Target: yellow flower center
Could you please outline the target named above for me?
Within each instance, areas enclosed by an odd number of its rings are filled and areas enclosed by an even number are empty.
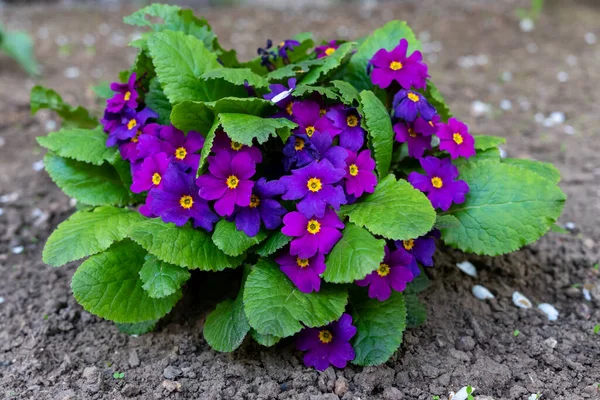
[[[358,124],[358,118],[354,115],[349,115],[347,118],[347,125],[350,127],[356,127]]]
[[[320,109],[320,117],[323,117],[326,113],[327,112],[326,109]]]
[[[296,149],[296,151],[299,151],[303,149],[304,147],[304,139],[296,137],[296,144],[294,145],[294,149]]]
[[[191,196],[187,195],[185,195],[180,198],[180,204],[182,208],[186,209],[190,209],[193,205],[194,202]]]
[[[431,127],[434,127],[434,125],[433,121],[430,121],[428,122]]]
[[[335,53],[336,49],[332,47],[328,47],[325,51],[325,53],[328,57],[329,56],[334,53]]]
[[[284,43],[283,41],[279,43],[279,47],[284,47],[285,45],[285,41]]]
[[[137,126],[137,123],[135,119],[131,119],[128,123],[127,125],[128,129],[129,130],[130,130]]]
[[[463,143],[463,136],[459,133],[457,132],[453,134],[453,141],[457,144],[459,145]]]
[[[239,180],[235,175],[231,175],[227,178],[226,183],[227,187],[232,190],[236,188],[239,184]]]
[[[407,251],[411,250],[414,246],[414,240],[412,239],[408,239],[410,240],[404,240],[403,242],[403,246]]]
[[[351,164],[349,167],[349,172],[351,176],[357,176],[359,172],[359,170],[356,164]]]
[[[309,136],[307,137],[312,137],[315,131],[315,127],[313,126],[308,126],[305,128],[306,134]]]
[[[381,263],[379,266],[379,268],[377,270],[377,274],[382,277],[384,277],[386,276],[390,273],[390,269],[389,265],[385,263]]]
[[[438,189],[443,187],[443,183],[442,179],[436,176],[431,179],[431,184],[432,182],[433,187],[438,188]]]
[[[137,134],[130,140],[134,143],[138,143],[139,139],[139,137],[142,133],[141,130],[139,130],[135,133]]]
[[[187,154],[187,150],[184,147],[180,147],[176,149],[175,153],[175,157],[180,160],[184,160],[186,158]]]
[[[418,95],[412,92],[409,92],[407,96],[410,100],[414,102],[418,102],[420,98],[419,97]]]
[[[287,114],[291,116],[293,113],[292,106],[293,108],[293,102],[291,102],[286,106],[286,110]]]
[[[128,91],[124,94],[124,99],[125,101],[129,101],[131,97],[131,93],[132,92]]]
[[[158,173],[154,173],[152,177],[152,181],[154,185],[159,185],[161,181],[162,178],[160,174]]]
[[[392,61],[390,64],[390,69],[394,70],[395,71],[399,70],[403,68],[403,64],[401,62],[397,61]]]
[[[297,257],[296,261],[298,266],[301,268],[305,268],[305,267],[309,266],[309,260],[305,258],[301,258]]]
[[[257,195],[252,195],[250,201],[249,207],[251,208],[255,208],[259,206],[260,202],[260,200]]]
[[[417,135],[413,128],[408,128],[408,130],[409,136],[415,138]]]
[[[313,219],[311,220],[309,220],[307,226],[307,231],[312,234],[316,234],[320,232],[321,226],[319,222]]]
[[[317,192],[321,190],[322,188],[322,183],[320,179],[318,178],[310,178],[307,182],[307,188],[312,192]]]
[[[232,150],[237,151],[238,151],[244,146],[241,143],[233,141],[232,140],[230,146]]]

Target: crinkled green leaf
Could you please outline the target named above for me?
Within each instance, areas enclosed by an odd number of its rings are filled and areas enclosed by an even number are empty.
[[[423,271],[423,267],[420,267],[420,272],[412,281],[407,284],[407,287],[404,293],[417,294],[425,290],[430,287],[431,283],[430,279],[427,276]]]
[[[300,331],[304,325],[311,327],[318,327],[338,319],[344,311],[347,301],[347,293],[343,287],[322,285],[320,291],[307,294],[300,292],[272,261],[261,259],[253,268],[247,279],[243,296],[245,312],[251,327],[261,334],[268,334],[280,337],[290,336]]]
[[[114,93],[110,87],[110,82],[106,81],[102,81],[97,85],[92,87],[92,89],[96,95],[97,96],[101,99],[104,100],[113,97]]]
[[[344,81],[339,80],[335,80],[331,82],[338,91],[341,98],[344,103],[348,105],[357,105],[360,101],[360,95],[357,89],[349,83]]]
[[[107,134],[102,131],[101,128],[92,129],[68,128],[64,128],[59,131],[51,133],[47,136],[36,137],[37,142],[42,146],[53,152],[59,156],[97,165],[101,165],[106,161],[110,161],[114,160],[118,151],[117,147],[106,147]]]
[[[350,56],[356,47],[356,42],[348,42],[343,44],[332,54],[322,58],[323,62],[315,68],[310,70],[307,75],[304,76],[300,83],[306,85],[312,85],[327,77],[341,66]]]
[[[421,325],[426,321],[427,315],[427,311],[425,306],[415,294],[405,292],[404,297],[407,313],[407,328],[415,328]]]
[[[408,54],[416,50],[420,50],[421,44],[417,39],[414,33],[406,22],[394,20],[374,31],[370,36],[366,37],[350,60],[345,72],[343,80],[351,84],[359,90],[371,89],[372,85],[370,77],[367,73],[367,65],[369,61],[379,49],[384,48],[389,51],[396,47],[402,38],[406,39],[409,43]]]
[[[285,118],[263,118],[251,115],[230,113],[223,113],[218,115],[221,126],[231,140],[238,142],[245,145],[252,146],[255,139],[260,145],[267,141],[270,137],[279,135],[284,142],[290,134],[291,130],[297,127],[297,125]]]
[[[98,122],[96,118],[90,115],[86,109],[80,106],[74,107],[64,102],[60,95],[53,90],[36,84],[31,90],[30,99],[31,111],[34,115],[39,109],[49,109],[56,112],[63,120],[63,126],[68,127],[91,128],[98,126]]]
[[[560,180],[560,172],[555,166],[550,163],[543,162],[524,159],[508,158],[504,158],[501,162],[523,168],[533,172],[548,180],[553,183],[557,184]]]
[[[440,117],[442,122],[447,122],[452,115],[448,106],[445,101],[444,97],[434,84],[428,79],[426,89],[424,92],[425,97],[426,97],[430,104],[436,108],[437,112]]]
[[[244,313],[244,308],[241,293],[236,300],[229,299],[222,302],[217,305],[216,309],[209,314],[205,322],[203,333],[208,344],[214,349],[221,352],[232,352],[240,346],[250,329],[250,326]]]
[[[351,363],[362,366],[379,365],[387,361],[400,347],[406,327],[406,307],[402,292],[393,292],[388,300],[382,302],[376,299],[371,299],[366,296],[364,290],[353,292],[351,299],[351,314],[353,318],[353,323],[358,331],[351,341],[356,357]]]
[[[146,106],[150,107],[154,111],[159,114],[158,123],[164,125],[169,125],[172,107],[168,99],[161,88],[159,80],[155,77],[150,81],[149,91],[145,96],[145,100]]]
[[[339,98],[338,96],[332,88],[320,86],[311,86],[304,84],[300,84],[294,89],[293,94],[296,97],[300,97],[304,96],[308,94],[319,93],[319,94],[332,100],[338,100]]]
[[[2,26],[0,23],[0,50],[2,51],[12,58],[30,75],[35,76],[39,74],[39,68],[35,57],[33,40],[29,34],[25,32],[15,31],[11,31],[7,32],[2,30]]]
[[[313,69],[315,69],[324,64],[326,58],[316,59],[306,60],[284,66],[268,73],[267,78],[270,81],[280,81],[288,78],[295,77],[299,80]]]
[[[242,231],[237,230],[234,222],[229,222],[225,220],[220,220],[216,225],[212,237],[212,239],[216,246],[226,254],[230,256],[238,256],[242,254],[251,247],[260,243],[267,237],[267,233],[264,231],[260,231],[255,237],[249,237]]]
[[[259,256],[266,257],[273,254],[278,250],[282,248],[289,243],[292,239],[292,237],[287,236],[279,230],[270,235],[261,245],[257,247],[256,252]]]
[[[393,240],[406,240],[419,237],[430,231],[436,221],[436,214],[425,194],[413,188],[406,180],[396,180],[393,175],[388,175],[385,179],[381,180],[376,187],[374,193],[368,195],[353,204],[341,207],[340,214],[348,216],[351,222],[366,228],[372,233]]]
[[[124,23],[131,25],[143,27],[150,27],[154,29],[158,29],[159,25],[164,25],[164,23],[178,13],[181,9],[180,6],[155,3],[142,8],[136,11],[132,14],[123,18]],[[154,23],[146,17],[146,16],[163,19],[161,23]]]
[[[497,147],[501,144],[506,143],[506,139],[501,137],[486,135],[474,135],[475,143],[475,150],[486,150]]]
[[[141,335],[153,331],[156,327],[158,320],[152,320],[148,321],[130,324],[122,323],[114,323],[120,332],[130,335]]]
[[[215,120],[206,137],[205,142],[201,151],[201,156],[197,173],[198,177],[201,174],[212,148],[216,133],[221,123],[217,120]]]
[[[44,158],[44,165],[46,170],[55,184],[61,188],[68,196],[72,197],[85,204],[94,206],[105,205],[125,205],[130,203],[132,199],[132,194],[129,190],[123,183],[117,171],[110,164],[104,164],[100,166],[93,165],[74,160],[60,157],[50,152]]]
[[[446,214],[455,216],[460,222],[460,228],[442,229],[443,240],[447,244],[465,251],[478,254],[497,255],[514,251],[538,239],[549,230],[562,212],[566,196],[555,183],[527,169],[501,162],[480,161],[464,164],[459,167],[460,178],[468,183],[470,189],[463,204],[454,205]]]
[[[143,283],[143,288],[151,298],[163,298],[177,292],[182,286],[192,276],[188,270],[181,267],[158,260],[155,256],[148,254],[145,258],[143,266],[139,273],[141,279]]]
[[[376,163],[378,174],[380,178],[384,177],[388,174],[391,164],[393,149],[393,142],[394,134],[389,114],[382,102],[376,96],[372,91],[361,91],[360,96],[361,110],[363,118],[362,126],[367,130],[370,144],[374,151],[373,155]]]
[[[449,229],[460,226],[460,223],[457,218],[451,215],[438,215],[435,223],[434,228],[439,230],[443,228]]]
[[[306,59],[308,57],[307,52],[313,48],[314,44],[311,32],[304,32],[295,35],[292,39],[300,42],[300,45],[295,47],[292,51],[288,50],[289,63],[288,65],[294,64]],[[241,64],[242,67],[246,67],[250,69],[255,73],[262,75],[264,75],[268,72],[266,67],[261,64],[261,57],[257,57],[252,60]],[[276,72],[286,67],[283,62],[283,58],[279,57],[274,62],[276,68]]]
[[[43,261],[48,264],[57,267],[65,264],[106,250],[115,242],[120,241],[127,237],[128,230],[134,224],[143,220],[143,216],[137,212],[122,208],[104,206],[88,211],[78,211],[65,221],[58,225],[57,229],[50,235],[43,250]]]
[[[103,253],[92,256],[81,265],[73,276],[71,286],[74,296],[86,311],[106,319],[121,323],[138,323],[159,319],[168,313],[181,297],[180,291],[162,299],[153,299],[142,289],[142,282],[139,277],[139,272],[144,262],[145,251],[134,243],[130,241],[124,241],[115,244]]]
[[[266,334],[261,334],[256,331],[257,330],[251,329],[251,335],[254,340],[261,345],[267,347],[271,347],[278,343],[281,339],[281,338],[272,335]]]
[[[269,83],[264,77],[254,73],[251,69],[245,68],[221,68],[204,73],[201,77],[202,80],[217,80],[221,79],[232,84],[243,87],[246,81],[251,86],[255,88],[264,88],[268,87]]]
[[[364,228],[348,223],[343,232],[343,237],[337,243],[327,257],[326,262],[327,267],[323,275],[324,280],[328,282],[339,283],[351,283],[357,280],[365,278],[365,276],[377,269],[384,258],[384,254],[385,241],[376,238]]]
[[[194,228],[189,225],[178,227],[171,223],[167,224],[158,219],[147,219],[132,226],[128,235],[150,253],[162,261],[191,269],[199,269],[205,271],[219,271],[229,268],[234,268],[242,263],[241,257],[231,257],[226,255],[214,245],[209,234],[202,230]]]

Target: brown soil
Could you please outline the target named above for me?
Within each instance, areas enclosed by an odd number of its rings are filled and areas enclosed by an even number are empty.
[[[563,175],[562,188],[570,195],[561,222],[576,224],[570,235],[551,234],[517,253],[493,259],[469,256],[443,249],[437,253],[432,287],[422,295],[430,315],[423,327],[407,332],[402,349],[384,366],[318,372],[305,368],[289,340],[267,350],[247,341],[234,354],[221,354],[209,349],[201,333],[204,318],[211,308],[205,275],[196,276],[174,313],[161,322],[157,331],[138,338],[119,333],[113,325],[84,312],[71,296],[69,285],[75,264],[56,270],[40,262],[42,245],[53,228],[73,211],[68,199],[53,185],[45,172],[36,172],[31,165],[43,157],[33,138],[48,131],[54,116],[44,112],[31,118],[28,111],[28,92],[33,83],[9,60],[0,55],[0,196],[0,233],[0,364],[0,397],[24,399],[163,399],[431,399],[435,394],[447,399],[448,392],[469,384],[475,387],[479,399],[526,399],[531,393],[542,393],[546,399],[600,399],[600,335],[593,335],[594,326],[600,322],[600,285],[598,270],[592,266],[600,260],[600,141],[597,127],[600,122],[600,43],[590,45],[583,39],[589,31],[599,36],[600,7],[596,2],[550,1],[532,33],[521,33],[513,10],[527,1],[424,1],[366,7],[355,5],[304,11],[277,11],[252,8],[197,10],[210,19],[225,45],[234,45],[247,59],[266,38],[282,39],[294,32],[313,30],[321,39],[359,37],[390,19],[408,19],[417,32],[429,31],[433,47],[443,45],[430,71],[456,113],[470,124],[472,131],[508,137],[505,149],[511,156],[527,156],[556,163]],[[132,61],[133,50],[118,46],[128,42],[133,30],[121,24],[121,17],[130,10],[105,6],[98,9],[38,7],[0,9],[9,27],[29,30],[37,39],[37,53],[45,69],[41,83],[56,89],[68,100],[98,109],[89,86],[113,78]],[[549,322],[540,311],[516,309],[509,296],[517,289],[534,301],[554,304],[561,314],[556,322]],[[469,293],[475,282],[484,285],[498,295],[495,301],[483,303]],[[535,114],[565,113],[567,122],[548,127],[534,121]],[[468,258],[479,268],[479,279],[468,278],[453,265]],[[483,54],[488,61],[467,69],[459,66],[460,57]],[[477,100],[493,105],[491,114],[476,116],[471,103]],[[582,284],[591,284],[593,301],[585,301],[580,290]],[[79,67],[80,76],[72,80],[64,76],[67,67]],[[513,102],[511,111],[498,107],[504,98]],[[556,76],[561,70],[568,73],[568,82],[560,83]],[[115,371],[124,372],[124,379],[112,378]],[[93,48],[82,43],[96,39]]]

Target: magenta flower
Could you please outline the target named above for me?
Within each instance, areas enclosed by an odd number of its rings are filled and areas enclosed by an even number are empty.
[[[137,168],[133,174],[133,182],[130,188],[132,192],[139,193],[150,190],[155,187],[158,188],[162,188],[162,178],[169,164],[169,157],[164,153],[158,153],[144,159],[139,168]]]
[[[327,209],[323,218],[314,218],[308,219],[302,213],[294,211],[285,215],[283,219],[284,226],[281,230],[283,234],[296,238],[291,241],[290,250],[290,254],[297,255],[301,258],[310,258],[319,252],[324,254],[328,254],[336,243],[341,239],[342,235],[338,230],[345,228],[343,223],[332,209]]]
[[[455,118],[450,118],[447,125],[442,123],[437,125],[438,128],[437,135],[440,139],[440,150],[445,150],[450,153],[452,160],[461,156],[467,158],[475,155],[474,138],[469,134],[467,125]]]
[[[169,126],[165,126],[160,129],[159,138],[165,143],[160,145],[164,149],[174,162],[180,163],[192,168],[192,170],[196,170],[199,167],[200,155],[196,153],[201,150],[204,144],[205,139],[200,133],[191,131],[186,135],[180,130],[171,125]]]
[[[124,141],[133,138],[142,130],[148,119],[159,117],[155,112],[148,108],[145,108],[138,113],[134,110],[128,109],[122,114],[111,114],[107,112],[101,122],[108,133],[108,138],[106,144],[107,147],[111,147],[115,145],[120,141]]]
[[[316,55],[317,53],[317,58],[321,58],[332,55],[340,46],[336,44],[337,40],[331,40],[330,42],[325,45],[317,46],[315,49]]]
[[[121,84],[117,82],[111,82],[110,89],[116,92],[114,96],[107,100],[107,104],[106,111],[113,113],[120,113],[124,108],[128,108],[134,110],[138,107],[137,98],[138,98],[138,94],[135,88],[136,73],[133,73],[126,84]]]
[[[347,165],[346,169],[345,182],[346,193],[355,197],[356,198],[360,197],[363,193],[373,193],[376,185],[377,185],[377,178],[373,171],[375,167],[375,162],[371,157],[370,150],[364,150],[358,154],[351,152],[350,151],[346,160]]]
[[[406,287],[407,283],[412,281],[414,277],[409,268],[413,256],[401,247],[392,253],[386,245],[384,259],[380,264],[378,269],[366,276],[364,279],[356,281],[356,284],[360,286],[369,286],[368,292],[369,298],[376,298],[380,301],[385,301],[391,296],[392,290],[402,292]]]
[[[361,118],[356,109],[352,108],[333,107],[326,115],[333,123],[334,127],[340,130],[339,136],[340,140],[339,145],[347,149],[356,152],[361,149],[364,143],[365,136],[365,132],[360,125]]]
[[[326,270],[325,257],[321,252],[309,258],[302,258],[285,253],[276,258],[276,262],[280,264],[280,268],[301,292],[306,293],[311,293],[314,289],[317,293],[320,289],[321,280],[320,275]]]
[[[149,208],[153,215],[160,216],[163,221],[167,223],[171,222],[178,226],[183,226],[189,219],[193,220],[194,227],[200,227],[211,232],[214,223],[218,221],[218,217],[211,211],[206,201],[200,199],[197,193],[198,189],[194,183],[193,176],[184,172],[181,166],[172,162],[167,168],[162,178],[162,188],[154,188],[150,190],[148,198],[150,199]]]
[[[402,89],[394,96],[392,106],[393,104],[394,117],[399,118],[407,122],[413,122],[419,114],[425,120],[430,121],[436,113],[435,109],[427,100],[424,96],[417,92]]]
[[[138,210],[140,214],[148,218],[156,218],[157,216],[151,211],[150,206],[153,200],[150,194],[151,193],[148,193],[145,204],[141,205]]]
[[[413,123],[407,123],[400,121],[394,125],[395,140],[401,143],[407,143],[409,156],[415,158],[421,158],[426,150],[431,149],[431,135],[436,132],[436,128],[435,123],[439,121],[440,117],[435,114],[431,121],[425,121],[422,117],[417,117]]]
[[[345,368],[348,361],[352,361],[355,357],[355,353],[352,346],[349,342],[351,338],[355,336],[357,329],[352,323],[352,318],[349,314],[344,313],[339,320],[323,327],[319,328],[304,328],[298,335],[296,342],[297,349],[303,351],[308,351],[304,356],[304,362],[307,367],[313,367],[319,371],[323,371],[332,365],[338,368]]]
[[[162,141],[158,137],[158,133],[161,127],[162,126],[155,123],[151,123],[146,125],[136,133],[136,135],[128,141],[119,143],[119,150],[123,159],[133,163],[148,156],[161,152],[165,152],[169,150],[161,146]]]
[[[322,110],[318,103],[307,99],[306,101],[294,102],[292,106],[294,121],[299,124],[298,133],[305,134],[311,139],[315,132],[328,133],[332,138],[340,133],[340,129],[336,128],[331,120],[325,116],[325,110]]]
[[[319,157],[319,153],[306,134],[294,134],[289,137],[287,142],[283,148],[284,159],[283,160],[284,168],[287,172],[294,166],[299,168],[307,165]]]
[[[434,265],[433,258],[436,248],[435,238],[440,238],[440,233],[436,228],[425,235],[415,239],[400,241],[395,242],[397,248],[403,247],[407,251],[414,257],[409,267],[412,273],[416,278],[421,272],[418,266],[418,263],[427,267],[431,267]]]
[[[417,189],[426,193],[428,198],[434,208],[439,208],[446,212],[449,209],[452,203],[461,204],[465,201],[465,197],[469,190],[469,186],[465,181],[459,180],[455,180],[459,174],[458,169],[451,162],[449,158],[440,159],[430,156],[419,159],[421,166],[425,170],[425,175],[415,172],[411,172],[408,177],[408,181]]]
[[[422,62],[422,55],[420,51],[415,51],[409,56],[407,56],[408,42],[406,39],[402,39],[398,45],[393,50],[389,52],[385,49],[378,50],[370,61],[374,68],[371,74],[371,79],[374,84],[385,90],[395,79],[404,89],[410,89],[413,87],[419,89],[425,88],[426,84],[426,79],[429,78],[427,65]]]
[[[282,194],[285,189],[282,183],[278,181],[273,181],[267,182],[266,178],[262,177],[255,183],[249,206],[239,209],[235,214],[235,218],[236,228],[251,237],[256,236],[259,232],[261,225],[261,221],[267,229],[272,230],[281,225],[282,217],[287,211],[274,197]]]
[[[243,145],[243,144],[233,141],[227,136],[225,132],[221,131],[217,131],[211,150],[215,153],[221,151],[225,151],[229,153],[232,158],[235,154],[243,153],[247,153],[250,157],[254,163],[258,163],[262,162],[262,155],[260,149],[256,147]]]
[[[346,199],[342,187],[334,185],[344,177],[345,173],[343,169],[335,168],[329,160],[325,159],[320,161],[315,161],[308,165],[300,169],[292,170],[292,176],[283,176],[280,180],[285,186],[285,192],[282,196],[282,200],[300,200],[297,204],[297,209],[307,217],[315,216],[319,218],[324,216],[327,205],[331,205],[335,209],[339,209],[341,204],[346,204]]]
[[[252,190],[255,183],[249,179],[255,174],[255,164],[248,153],[239,153],[232,156],[229,152],[218,152],[217,155],[208,158],[209,168],[210,174],[206,174],[198,177],[196,182],[200,189],[199,196],[206,200],[217,200],[214,206],[217,213],[221,216],[229,216],[233,214],[236,205],[243,207],[249,206],[251,201]]]

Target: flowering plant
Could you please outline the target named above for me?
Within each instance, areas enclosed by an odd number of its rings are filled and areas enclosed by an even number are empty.
[[[416,295],[429,284],[423,268],[432,266],[437,242],[475,254],[500,255],[534,242],[551,228],[562,211],[566,195],[557,186],[560,176],[554,167],[545,163],[501,157],[498,147],[504,138],[471,134],[466,124],[453,117],[430,78],[415,36],[405,22],[393,21],[357,42],[330,41],[316,47],[310,34],[300,34],[275,46],[270,40],[254,60],[239,63],[234,52],[223,50],[207,22],[178,7],[154,4],[126,17],[124,22],[151,29],[131,44],[140,50],[131,70],[122,72],[100,122],[83,108],[67,105],[54,91],[37,86],[32,91],[32,111],[50,107],[65,119],[62,130],[37,139],[49,151],[43,162],[49,175],[66,194],[78,201],[79,210],[55,230],[44,248],[43,261],[56,267],[88,256],[71,279],[74,296],[87,311],[117,323],[124,332],[141,333],[151,330],[182,297],[182,288],[194,270],[218,272],[239,267],[239,278],[232,282],[239,294],[218,304],[205,321],[204,338],[217,351],[234,351],[248,335],[267,347],[293,335],[307,365],[321,370],[333,366],[382,364],[400,347],[404,329],[423,323],[426,311]]]

